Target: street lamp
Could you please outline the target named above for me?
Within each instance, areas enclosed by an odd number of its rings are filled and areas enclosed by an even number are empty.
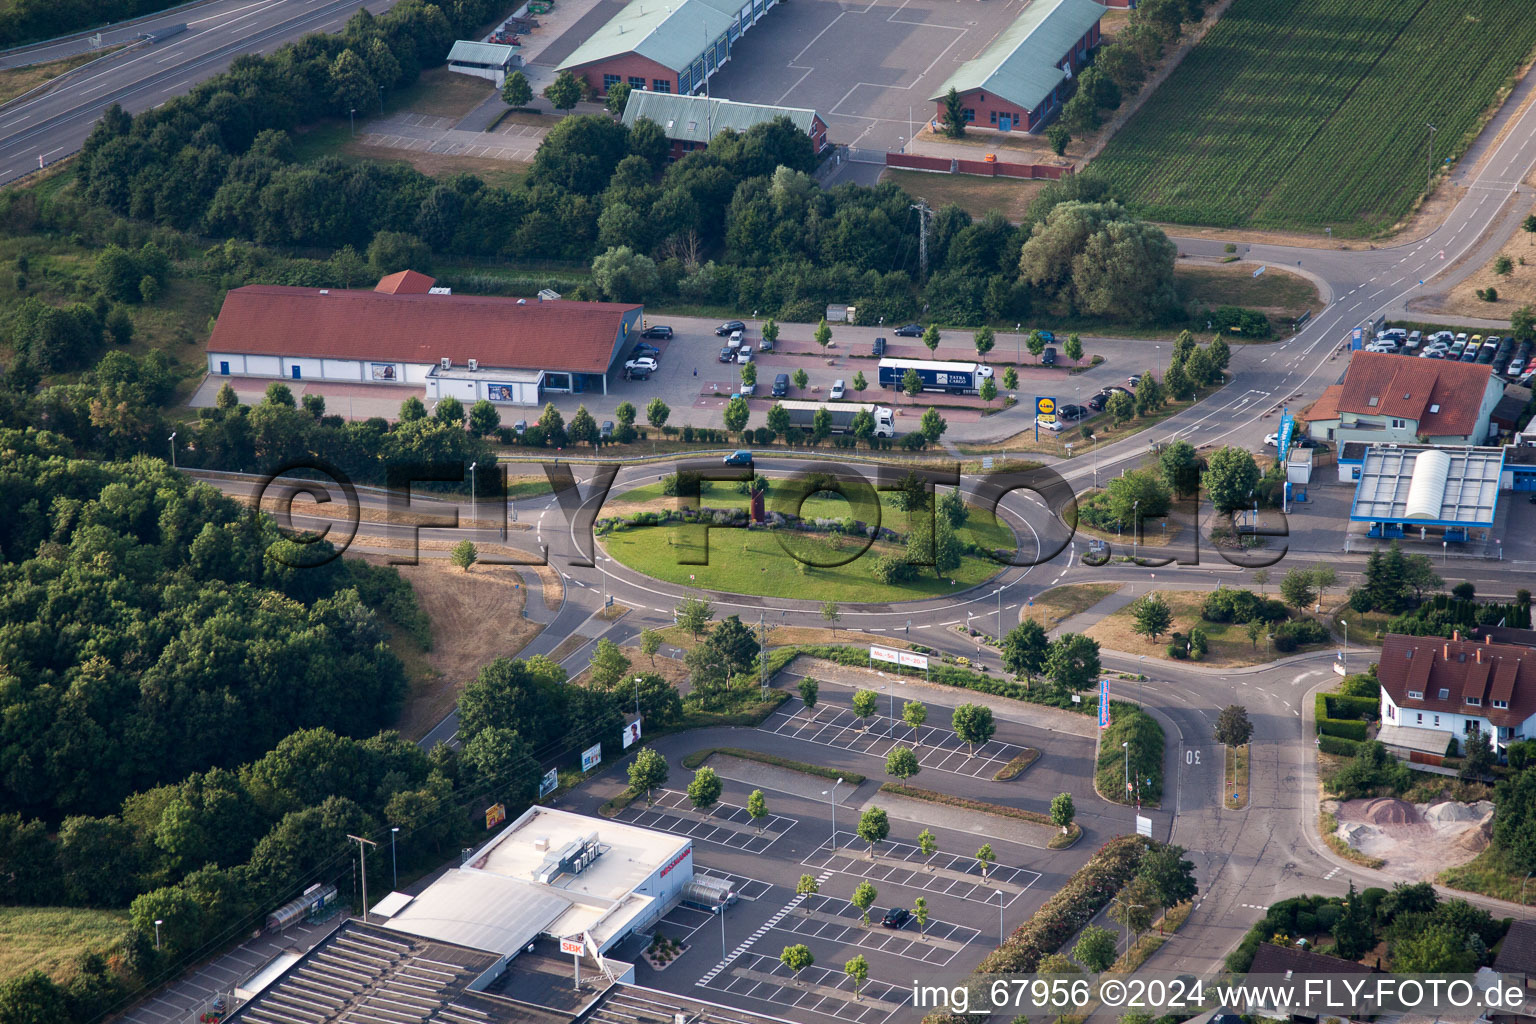
[[[476,482],[476,474],[477,462],[472,462],[469,468],[471,475],[471,510],[472,528],[477,523],[476,506],[477,489]]]
[[[391,827],[391,847],[393,888],[398,888],[398,872],[396,850],[396,840],[399,829],[398,825]]]
[[[1136,557],[1136,550],[1140,530],[1139,507],[1139,498],[1133,502],[1133,562]]]
[[[836,835],[837,831],[835,821],[835,793],[838,786],[842,784],[844,780],[840,776],[835,782],[832,788],[827,791],[822,791],[822,795],[829,796],[829,807],[832,826],[831,845],[831,850],[834,855],[836,852]]]
[[[641,680],[641,677],[637,675],[634,679],[635,687],[635,702],[637,719],[640,715],[640,705],[639,684]]]
[[[178,433],[174,431],[173,432],[168,439],[170,447],[171,462],[173,470],[176,470],[175,449],[174,442]]]
[[[1128,740],[1122,742],[1122,746],[1125,751],[1125,780],[1127,793],[1131,792],[1129,776],[1128,757]]]
[[[1428,172],[1426,186],[1427,189],[1432,182],[1434,169],[1433,158],[1433,141],[1437,128],[1433,124],[1426,122],[1425,125],[1429,132],[1427,139],[1427,153],[1426,151]]]
[[[1341,617],[1340,621],[1343,628],[1344,638],[1344,646],[1341,652],[1341,666],[1347,668],[1347,660],[1348,642],[1347,638],[1348,624],[1347,619]]]
[[[351,125],[351,134],[354,139],[355,137],[355,119],[356,109],[352,107],[349,111],[349,118]]]
[[[163,923],[163,919],[154,919],[155,933],[155,947],[158,952],[161,948],[161,926]]]

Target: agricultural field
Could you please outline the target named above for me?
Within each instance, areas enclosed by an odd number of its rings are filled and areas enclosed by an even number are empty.
[[[1115,182],[1130,204],[1148,218],[1174,223],[1333,232],[1338,237],[1374,236],[1389,230],[1406,216],[1425,187],[1429,168],[1461,155],[1514,74],[1536,47],[1536,23],[1527,0],[1236,0],[1217,24],[1093,162],[1095,171]],[[1431,152],[1426,122],[1436,125]]]

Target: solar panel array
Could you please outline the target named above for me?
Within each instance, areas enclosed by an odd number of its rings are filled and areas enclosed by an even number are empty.
[[[455,1004],[455,998],[483,971],[495,962],[495,956],[483,956],[407,936],[381,935],[376,930],[348,927],[337,931],[264,992],[240,1009],[234,1020],[247,1024],[419,1024],[430,1021],[445,1024],[494,1024],[496,1018],[481,1009]]]

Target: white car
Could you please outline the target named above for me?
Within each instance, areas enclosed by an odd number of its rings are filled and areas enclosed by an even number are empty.
[[[835,381],[830,390],[829,397],[830,400],[842,400],[845,396],[845,381],[841,379]]]
[[[626,361],[625,366],[626,373],[635,374],[649,374],[654,372],[659,368],[656,359],[648,356]]]
[[[742,382],[739,389],[738,394],[743,397],[749,397],[755,395],[757,384],[755,380],[751,382]]]
[[[1037,418],[1036,422],[1038,427],[1054,432],[1059,432],[1065,429],[1065,424],[1058,418],[1047,421]]]

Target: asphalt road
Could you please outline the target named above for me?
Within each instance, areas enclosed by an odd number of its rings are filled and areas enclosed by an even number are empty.
[[[129,28],[107,31],[108,42],[119,32],[134,36],[185,21],[189,29],[160,43],[126,50],[50,91],[0,108],[0,185],[38,169],[39,159],[48,164],[77,151],[102,113],[115,102],[132,114],[155,107],[220,71],[242,54],[268,52],[309,32],[338,30],[360,6],[379,14],[393,6],[395,0],[224,0],[193,10],[138,22]]]

